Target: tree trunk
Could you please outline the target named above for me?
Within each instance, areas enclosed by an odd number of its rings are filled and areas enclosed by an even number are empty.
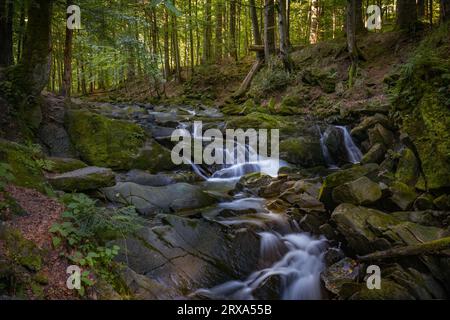
[[[25,3],[23,0],[21,3],[20,11],[19,28],[18,32],[17,51],[17,61],[20,61],[23,49],[23,46],[25,38],[25,25],[26,27],[25,16],[26,10]]]
[[[14,11],[13,0],[0,0],[0,63],[0,67],[7,67],[13,65],[13,50],[12,29],[13,17]]]
[[[72,71],[72,46],[73,34],[73,30],[66,27],[65,41],[64,54],[64,71],[62,91],[61,92],[63,96],[70,97],[71,93]],[[67,7],[71,5],[72,0],[67,0]],[[67,18],[71,15],[67,14]]]
[[[287,70],[291,71],[291,67],[289,59],[289,55],[288,51],[286,35],[286,9],[285,4],[286,4],[285,0],[278,0],[278,15],[279,29],[280,51],[281,58],[286,69]]]
[[[287,46],[290,47],[291,47],[290,34],[290,29],[291,21],[290,23],[291,7],[291,2],[290,0],[286,0],[286,36]]]
[[[440,16],[441,22],[443,22],[450,21],[450,0],[441,0],[440,3]]]
[[[250,5],[250,12],[252,24],[252,29],[254,41],[254,44],[258,46],[262,45],[262,41],[259,26],[258,17],[255,2],[255,0],[251,0],[249,1]],[[262,60],[264,59],[264,53],[258,50],[257,55],[257,59]]]
[[[222,0],[217,0],[216,7],[215,12],[216,10],[216,19],[215,40],[215,58],[218,62],[222,59],[222,55],[223,51],[222,52],[223,40],[222,30],[223,28],[223,5]]]
[[[237,52],[236,39],[236,2],[233,0],[234,1],[230,1],[229,24],[230,44],[229,53],[232,58],[236,61],[238,60]]]
[[[203,54],[203,58],[202,58],[204,63],[209,63],[211,60],[211,46],[212,34],[211,27],[212,29],[211,22],[211,0],[206,0],[205,7],[205,20],[204,31]]]
[[[274,0],[265,0],[264,13],[264,43],[265,61],[269,61],[269,57],[275,54],[275,19]]]
[[[168,14],[167,9],[165,9],[164,16],[164,27],[163,25],[164,33],[164,75],[166,80],[169,78],[170,74],[170,64],[169,35],[169,18]]]
[[[418,0],[417,3],[417,13],[418,19],[421,19],[425,17],[425,0]]]
[[[22,57],[19,68],[15,70],[20,81],[19,85],[23,87],[24,91],[33,96],[40,94],[47,84],[49,78],[51,62],[51,25],[53,0],[32,0],[29,5],[28,22],[26,36],[26,40]]]
[[[356,0],[355,6],[356,4],[355,10],[356,34],[360,34],[365,32],[366,30],[364,25],[363,16],[362,4],[362,0]]]
[[[347,9],[346,22],[347,44],[349,53],[351,61],[351,65],[349,71],[349,87],[353,86],[354,78],[356,74],[357,67],[358,61],[358,51],[356,43],[356,0],[347,0]]]
[[[189,14],[189,41],[190,57],[191,77],[193,76],[194,72],[194,67],[195,63],[194,56],[194,46],[193,29],[192,10],[192,0],[189,0],[188,6]]]
[[[310,43],[315,45],[318,41],[319,29],[319,0],[312,0],[311,3],[311,13],[310,34]]]
[[[417,20],[416,0],[397,0],[397,27],[401,30],[412,30]]]

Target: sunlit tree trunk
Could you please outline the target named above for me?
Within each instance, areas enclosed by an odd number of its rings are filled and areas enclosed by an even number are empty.
[[[310,34],[310,43],[315,45],[318,41],[319,33],[319,11],[320,13],[319,4],[319,0],[312,0],[311,3],[311,7],[310,11],[311,13]]]
[[[223,41],[223,37],[222,33],[223,25],[223,4],[222,0],[217,0],[216,5],[215,12],[216,10],[216,19],[215,40],[215,57],[216,61],[220,61],[222,59],[223,49],[222,51]]]
[[[205,7],[205,19],[203,45],[203,62],[208,64],[211,60],[211,55],[212,57],[211,50],[212,34],[211,27],[212,29],[211,20],[211,0],[206,0]]]
[[[285,67],[287,70],[291,70],[291,65],[290,67],[288,48],[287,44],[286,31],[286,4],[285,0],[278,0],[278,12],[279,34],[280,48],[280,52],[281,58]]]
[[[356,43],[356,0],[347,0],[346,28],[347,40],[348,51],[350,56],[351,61],[351,65],[349,71],[349,86],[353,85],[357,67],[358,61],[358,51]]]
[[[230,44],[229,53],[232,58],[237,61],[238,58],[236,40],[236,2],[234,1],[230,1],[229,12],[229,26]]]

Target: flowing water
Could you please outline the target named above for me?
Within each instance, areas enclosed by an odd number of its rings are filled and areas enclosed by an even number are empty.
[[[265,199],[238,194],[231,201],[219,203],[218,208],[238,211],[252,210],[256,213],[247,213],[230,218],[221,219],[220,223],[227,225],[256,225],[265,231],[259,232],[260,242],[260,269],[255,271],[243,280],[232,280],[209,289],[199,289],[193,295],[217,299],[256,299],[260,297],[262,291],[271,292],[270,298],[275,298],[291,300],[321,299],[321,288],[320,275],[324,268],[324,254],[327,247],[327,240],[323,237],[316,237],[302,231],[286,215],[272,212],[265,207]],[[243,176],[252,172],[261,172],[276,178],[280,166],[286,164],[273,159],[260,157],[251,147],[235,143],[232,157],[236,160],[234,165],[224,165],[213,172],[208,176],[206,172],[201,166],[191,163],[195,172],[204,177],[207,183],[216,188],[233,186]],[[348,161],[352,163],[360,162],[362,155],[360,151],[353,141],[347,129],[342,126],[336,126],[342,133],[343,141]],[[329,167],[338,168],[331,156],[324,142],[325,136],[320,133],[322,150],[325,159]],[[200,139],[204,142],[201,132],[196,131],[195,126],[192,135],[195,139]],[[225,148],[221,151],[225,156],[229,155],[230,151]],[[284,232],[271,230],[274,223],[278,226],[277,230],[284,230]]]

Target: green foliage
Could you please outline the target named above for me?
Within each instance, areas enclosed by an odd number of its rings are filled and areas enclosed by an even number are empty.
[[[251,88],[248,93],[249,96],[257,98],[261,98],[269,96],[273,92],[286,88],[291,81],[291,77],[289,73],[285,69],[283,65],[280,60],[276,59],[271,62],[268,67],[263,68],[255,77],[252,82]]]
[[[109,282],[113,283],[116,276],[114,272],[115,265],[113,259],[119,252],[119,246],[105,244],[107,240],[135,232],[140,226],[142,221],[133,207],[127,207],[116,209],[109,209],[97,206],[97,202],[83,194],[65,195],[62,200],[66,203],[67,209],[62,215],[63,221],[52,226],[50,230],[54,235],[52,239],[54,247],[60,247],[64,245],[68,248],[70,253],[68,257],[71,261],[84,269],[84,275],[82,278],[83,289],[80,290],[80,294],[83,295],[86,287],[92,286],[93,282],[91,272]]]
[[[0,192],[4,190],[4,189],[7,184],[8,183],[14,180],[15,178],[12,172],[12,169],[10,165],[6,163],[1,163],[0,161]]]

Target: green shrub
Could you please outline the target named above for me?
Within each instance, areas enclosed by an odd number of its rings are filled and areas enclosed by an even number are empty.
[[[249,96],[257,98],[261,98],[266,97],[272,93],[283,89],[287,87],[291,81],[291,77],[289,73],[285,69],[281,61],[278,59],[270,62],[268,66],[262,69],[255,77],[252,82],[251,88],[248,93]]]

